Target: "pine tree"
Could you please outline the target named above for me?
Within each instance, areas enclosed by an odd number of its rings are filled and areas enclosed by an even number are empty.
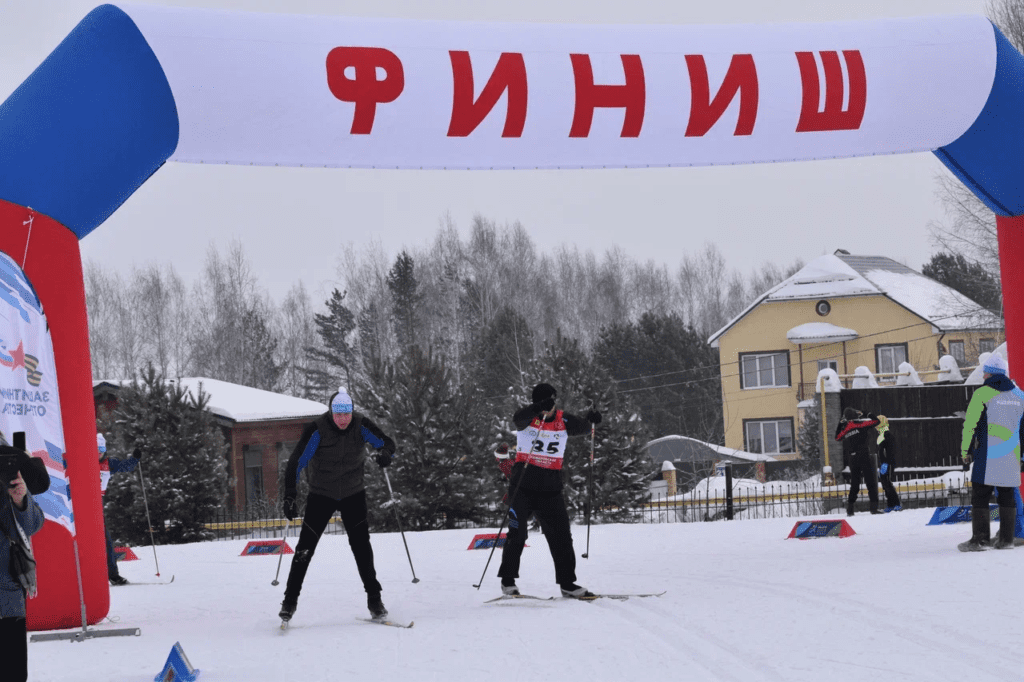
[[[335,288],[330,297],[325,303],[327,314],[314,314],[316,330],[322,341],[322,348],[306,347],[305,352],[310,368],[306,370],[306,382],[305,389],[308,398],[325,399],[341,384],[351,384],[355,360],[355,353],[350,341],[351,337],[357,326],[353,313],[344,303],[347,292],[341,292]]]
[[[387,277],[387,286],[391,293],[394,317],[394,328],[398,343],[400,348],[407,348],[418,341],[418,327],[417,318],[422,296],[419,291],[419,284],[415,274],[415,267],[414,260],[406,251],[402,251],[398,256]]]
[[[157,544],[175,544],[209,539],[211,534],[204,526],[225,501],[228,480],[227,444],[206,407],[210,398],[200,389],[198,397],[166,380],[151,365],[133,383],[121,389],[118,404],[108,422],[98,425],[106,434],[109,454],[114,457],[127,458],[137,446],[142,454],[140,465],[143,475],[112,475],[105,498],[106,517],[115,538],[133,544],[150,544],[150,536],[146,513],[146,502]],[[145,481],[145,501],[139,481]]]
[[[708,442],[721,443],[724,437],[718,355],[696,331],[675,314],[658,314],[647,312],[637,322],[617,324],[603,330],[594,350],[595,358],[619,384],[620,390],[627,391],[632,395],[653,438],[668,435],[684,435]]]
[[[821,403],[821,397],[820,393],[815,396],[812,406],[804,410],[798,433],[797,446],[801,459],[807,462],[822,462]]]
[[[394,361],[383,361],[370,382],[357,378],[353,388],[358,410],[363,411],[395,440],[397,448],[394,464],[388,470],[404,526],[416,529],[454,528],[461,521],[479,522],[490,514],[488,500],[493,499],[486,488],[490,475],[484,468],[492,464],[483,453],[483,430],[487,424],[478,412],[478,391],[456,384],[447,365],[441,357],[412,345]],[[388,503],[390,496],[376,465],[367,463],[366,478],[369,496],[379,501],[379,505],[370,504],[371,522],[397,529],[394,513]]]

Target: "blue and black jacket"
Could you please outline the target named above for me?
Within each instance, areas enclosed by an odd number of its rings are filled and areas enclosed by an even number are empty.
[[[358,412],[353,412],[349,426],[343,430],[336,426],[331,412],[327,412],[306,427],[298,443],[290,456],[285,474],[286,496],[294,497],[300,474],[307,468],[311,494],[317,494],[336,500],[340,500],[365,490],[364,467],[367,445],[390,456],[394,454],[396,447],[394,441],[367,417]]]

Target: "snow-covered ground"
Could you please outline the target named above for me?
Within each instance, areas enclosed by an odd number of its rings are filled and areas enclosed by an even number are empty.
[[[278,557],[240,557],[244,540],[158,548],[162,576],[176,575],[173,585],[112,588],[111,620],[96,628],[139,626],[142,636],[29,644],[30,679],[42,682],[149,681],[160,671],[173,644],[179,640],[203,681],[303,680],[394,680],[451,682],[692,680],[755,681],[888,680],[1021,680],[1024,673],[1019,651],[1024,549],[962,554],[954,546],[970,534],[969,525],[928,526],[931,508],[877,516],[858,515],[849,520],[858,535],[845,539],[786,540],[797,518],[708,523],[592,526],[589,559],[578,559],[579,582],[598,592],[668,592],[659,599],[482,603],[500,593],[496,552],[481,590],[476,589],[489,550],[466,551],[475,529],[406,534],[419,583],[414,585],[400,534],[374,534],[373,541],[385,602],[395,620],[416,621],[412,629],[389,628],[355,620],[368,614],[345,536],[324,536],[314,560],[290,631],[281,632],[276,614],[292,554],[285,556],[280,586],[272,588]],[[520,588],[542,597],[556,594],[551,560],[542,535],[535,533],[524,553]],[[121,573],[131,580],[153,579],[152,550],[142,547],[139,561],[121,563]],[[585,548],[586,528],[575,527],[577,557]]]

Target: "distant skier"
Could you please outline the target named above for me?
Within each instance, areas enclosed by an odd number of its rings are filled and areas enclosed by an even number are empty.
[[[110,457],[107,452],[105,439],[102,433],[97,433],[97,447],[99,456],[101,495],[105,496],[111,475],[118,473],[129,473],[135,470],[141,458],[141,451],[137,447],[129,458],[122,459]],[[104,521],[108,575],[110,584],[116,586],[126,585],[129,581],[120,575],[118,570],[112,537],[108,524]]]
[[[981,551],[991,546],[997,549],[1012,549],[1014,545],[1014,528],[1017,512],[1014,490],[1020,486],[1020,434],[1024,421],[1024,394],[1006,374],[1007,365],[1001,357],[991,354],[983,365],[984,384],[977,388],[972,396],[966,412],[962,435],[961,454],[966,464],[971,441],[977,436],[977,447],[973,450],[972,485],[972,538],[958,545],[960,551]],[[991,539],[989,503],[994,490],[999,507],[1000,525],[994,544]]]
[[[590,410],[584,419],[555,409],[557,392],[550,384],[540,383],[532,390],[532,402],[516,411],[512,419],[518,431],[517,446],[509,484],[509,494],[514,496],[509,511],[509,527],[498,574],[501,579],[503,595],[520,594],[515,581],[519,575],[520,559],[528,534],[527,524],[531,515],[535,515],[541,526],[555,565],[555,578],[563,596],[576,598],[594,596],[587,589],[576,584],[576,564],[569,519],[562,491],[562,463],[568,437],[590,433],[591,425],[601,423],[601,414]]]
[[[285,475],[285,490],[284,511],[289,521],[297,517],[297,477],[308,467],[309,491],[299,539],[291,566],[279,616],[287,622],[294,614],[304,578],[320,538],[335,511],[340,512],[348,539],[367,598],[367,604],[373,619],[384,619],[388,615],[381,598],[382,588],[376,577],[368,523],[368,513],[364,479],[365,445],[369,444],[378,451],[374,461],[382,468],[391,464],[396,448],[394,441],[367,417],[353,410],[353,403],[344,387],[331,396],[331,409],[307,426],[289,459]]]
[[[883,513],[879,509],[877,470],[872,462],[868,447],[868,439],[871,429],[879,425],[878,419],[871,413],[865,414],[851,407],[847,407],[844,411],[843,417],[837,425],[835,440],[843,442],[848,452],[851,477],[847,509],[847,516],[853,516],[860,485],[862,479],[867,487],[870,505],[870,513],[875,514]]]
[[[878,419],[879,423],[877,430],[878,435],[877,439],[880,481],[886,496],[886,513],[902,510],[900,498],[892,482],[896,467],[895,448],[895,438],[889,428],[888,418],[879,414]]]

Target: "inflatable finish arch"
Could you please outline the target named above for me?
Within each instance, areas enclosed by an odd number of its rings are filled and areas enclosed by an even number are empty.
[[[1022,278],[1013,266],[1024,248],[1023,140],[1017,122],[1024,111],[1024,59],[985,17],[934,17],[826,24],[751,26],[610,26],[465,23],[266,15],[105,4],[89,14],[0,108],[0,248],[22,267],[49,317],[59,388],[68,477],[72,485],[89,623],[100,621],[108,607],[86,317],[78,241],[97,227],[167,160],[196,163],[423,169],[660,167],[788,161],[931,151],[997,214],[1010,355],[1015,367],[1024,367],[1024,311],[1015,296]],[[41,560],[40,596],[29,607],[29,628],[77,626],[80,618],[68,529],[49,521],[36,544]]]

